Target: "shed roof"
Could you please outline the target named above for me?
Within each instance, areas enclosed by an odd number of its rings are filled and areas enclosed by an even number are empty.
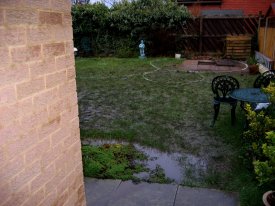
[[[242,10],[202,10],[201,13],[202,16],[244,16],[244,14]]]

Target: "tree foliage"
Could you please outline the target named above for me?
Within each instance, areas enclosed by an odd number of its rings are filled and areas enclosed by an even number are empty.
[[[73,27],[75,33],[91,33],[89,32],[95,33],[99,32],[101,30],[105,30],[105,27],[108,21],[109,15],[109,8],[103,4],[101,3],[95,3],[97,4],[81,5],[77,5],[72,7]]]
[[[126,1],[122,1],[114,5],[111,9],[111,20],[112,26],[117,28],[122,31],[133,31],[140,30],[144,32],[147,31],[163,29],[167,30],[179,27],[183,23],[185,19],[189,17],[189,13],[184,6],[179,6],[170,0],[136,0],[131,2]]]
[[[72,4],[89,4],[90,2],[90,0],[71,0]]]
[[[173,40],[169,39],[169,35],[175,31],[179,30],[187,18],[190,18],[190,15],[186,8],[187,7],[177,5],[173,0],[135,0],[131,1],[123,0],[115,3],[109,9],[104,3],[98,3],[86,5],[77,5],[73,6],[72,11],[74,32],[77,44],[82,36],[89,36],[92,40],[92,46],[98,51],[103,49],[108,50],[114,50],[121,49],[119,45],[124,45],[127,47],[131,47],[138,44],[139,39],[144,39],[151,50],[154,50],[153,46],[163,42],[167,44],[173,45]]]

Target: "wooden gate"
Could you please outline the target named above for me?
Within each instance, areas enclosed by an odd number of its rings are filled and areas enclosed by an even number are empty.
[[[201,18],[190,19],[186,21],[184,25],[182,25],[182,30],[178,36],[180,40],[182,49],[187,52],[193,52],[202,54],[205,53],[224,53],[225,49],[225,40],[227,36],[237,36],[246,35],[253,36],[258,32],[259,18],[257,17],[199,17]]]

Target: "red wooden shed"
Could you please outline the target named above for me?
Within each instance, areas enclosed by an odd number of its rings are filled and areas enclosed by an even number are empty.
[[[244,16],[251,15],[259,15],[259,13],[264,14],[266,14],[271,4],[271,3],[275,3],[275,0],[177,0],[179,4],[183,4],[189,8],[193,15],[198,16],[201,14],[201,11],[210,10],[230,10],[228,11],[236,10],[241,11]]]

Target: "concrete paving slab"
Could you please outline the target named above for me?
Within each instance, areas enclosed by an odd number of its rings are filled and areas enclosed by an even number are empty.
[[[110,198],[110,200],[106,206],[173,206],[178,185],[153,184],[145,183],[144,182],[137,184],[133,184],[132,181],[127,181],[121,183],[119,187],[113,194]]]
[[[112,192],[116,190],[120,184],[121,182],[121,180],[105,180],[89,178],[85,178],[84,180],[85,186],[85,190],[86,196],[87,206],[106,206],[107,203]]]
[[[238,206],[239,204],[239,199],[237,195],[233,193],[227,193],[217,190],[212,189],[194,188],[185,187],[179,186],[175,202],[175,206]]]
[[[130,181],[123,182],[120,180],[102,180],[90,178],[85,178],[85,186],[87,202],[87,206],[215,206],[239,206],[239,199],[237,193],[229,193],[213,189],[197,188],[192,188],[169,184],[155,184],[143,183],[135,184]]]
[[[191,70],[191,71],[195,70],[196,72],[198,65],[198,61],[196,60],[185,60],[182,65],[181,67],[186,70]]]

